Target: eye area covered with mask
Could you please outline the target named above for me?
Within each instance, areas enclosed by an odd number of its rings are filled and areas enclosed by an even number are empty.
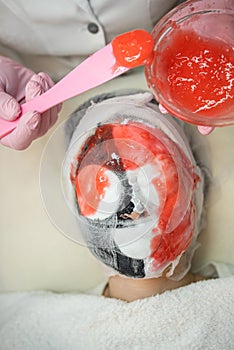
[[[200,229],[203,200],[203,176],[194,158],[182,127],[183,122],[176,122],[172,117],[161,115],[156,105],[150,102],[153,98],[149,92],[134,95],[122,96],[106,99],[85,109],[82,117],[74,129],[65,160],[66,173],[70,195],[68,199],[75,208],[84,240],[91,251],[99,260],[110,268],[110,274],[119,274],[135,278],[159,277],[166,271],[168,277],[181,278],[188,270],[191,260],[187,258],[186,266],[175,276],[175,270],[186,251],[191,257],[197,245],[196,239]]]

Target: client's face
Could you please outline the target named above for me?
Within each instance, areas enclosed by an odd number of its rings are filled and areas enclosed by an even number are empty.
[[[202,188],[200,179],[201,173],[195,162],[182,129],[170,117],[160,116],[155,105],[142,103],[142,96],[135,95],[135,97],[122,97],[106,100],[89,108],[76,128],[71,141],[66,160],[68,167],[71,187],[73,192],[82,231],[85,240],[92,253],[101,261],[118,273],[126,276],[138,278],[160,276],[167,269],[168,276],[172,275],[182,255],[196,240],[201,211],[196,200],[198,191],[201,199]]]

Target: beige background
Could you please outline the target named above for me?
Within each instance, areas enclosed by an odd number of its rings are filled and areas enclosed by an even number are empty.
[[[53,129],[46,135],[32,144],[30,148],[22,152],[18,152],[2,147],[0,149],[0,192],[1,196],[0,209],[0,291],[11,291],[43,289],[57,291],[84,291],[96,285],[103,280],[103,273],[98,264],[85,247],[71,241],[60,232],[51,221],[44,207],[40,192],[39,179],[40,162],[46,143],[61,122],[65,120],[76,107],[88,98],[98,93],[111,91],[124,88],[147,88],[143,73],[139,71],[118,78],[99,87],[70,100],[64,104],[59,121]],[[234,196],[234,126],[216,129],[207,139],[210,147],[212,168],[214,179],[208,204],[208,218],[207,227],[200,237],[201,245],[195,256],[195,266],[199,267],[212,260],[230,263],[234,264],[234,234],[233,230],[234,218],[233,200]],[[58,176],[55,168],[54,177]]]

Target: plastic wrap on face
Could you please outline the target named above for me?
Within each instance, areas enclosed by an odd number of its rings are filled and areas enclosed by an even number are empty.
[[[190,245],[196,233],[196,214],[195,191],[201,191],[199,170],[196,165],[185,138],[178,125],[169,118],[159,114],[154,106],[150,104],[143,105],[140,99],[133,100],[125,97],[107,100],[89,108],[74,132],[67,154],[65,165],[65,169],[69,178],[69,191],[79,218],[82,232],[87,245],[94,255],[105,264],[119,273],[127,276],[139,278],[160,276],[166,269],[170,270],[178,264],[181,256]]]

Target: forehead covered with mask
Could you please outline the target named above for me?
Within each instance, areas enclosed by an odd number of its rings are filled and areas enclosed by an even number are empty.
[[[194,158],[183,128],[183,123],[174,121],[172,117],[160,115],[157,105],[150,102],[152,98],[150,92],[132,95],[114,97],[92,104],[83,110],[81,119],[75,123],[65,161],[65,176],[67,184],[67,197],[77,214],[83,237],[89,249],[100,261],[109,267],[111,274],[119,274],[135,278],[159,277],[165,272],[169,278],[181,279],[189,268],[193,253],[197,245],[196,240],[200,229],[203,200],[203,175]],[[184,264],[178,264],[183,260]]]

